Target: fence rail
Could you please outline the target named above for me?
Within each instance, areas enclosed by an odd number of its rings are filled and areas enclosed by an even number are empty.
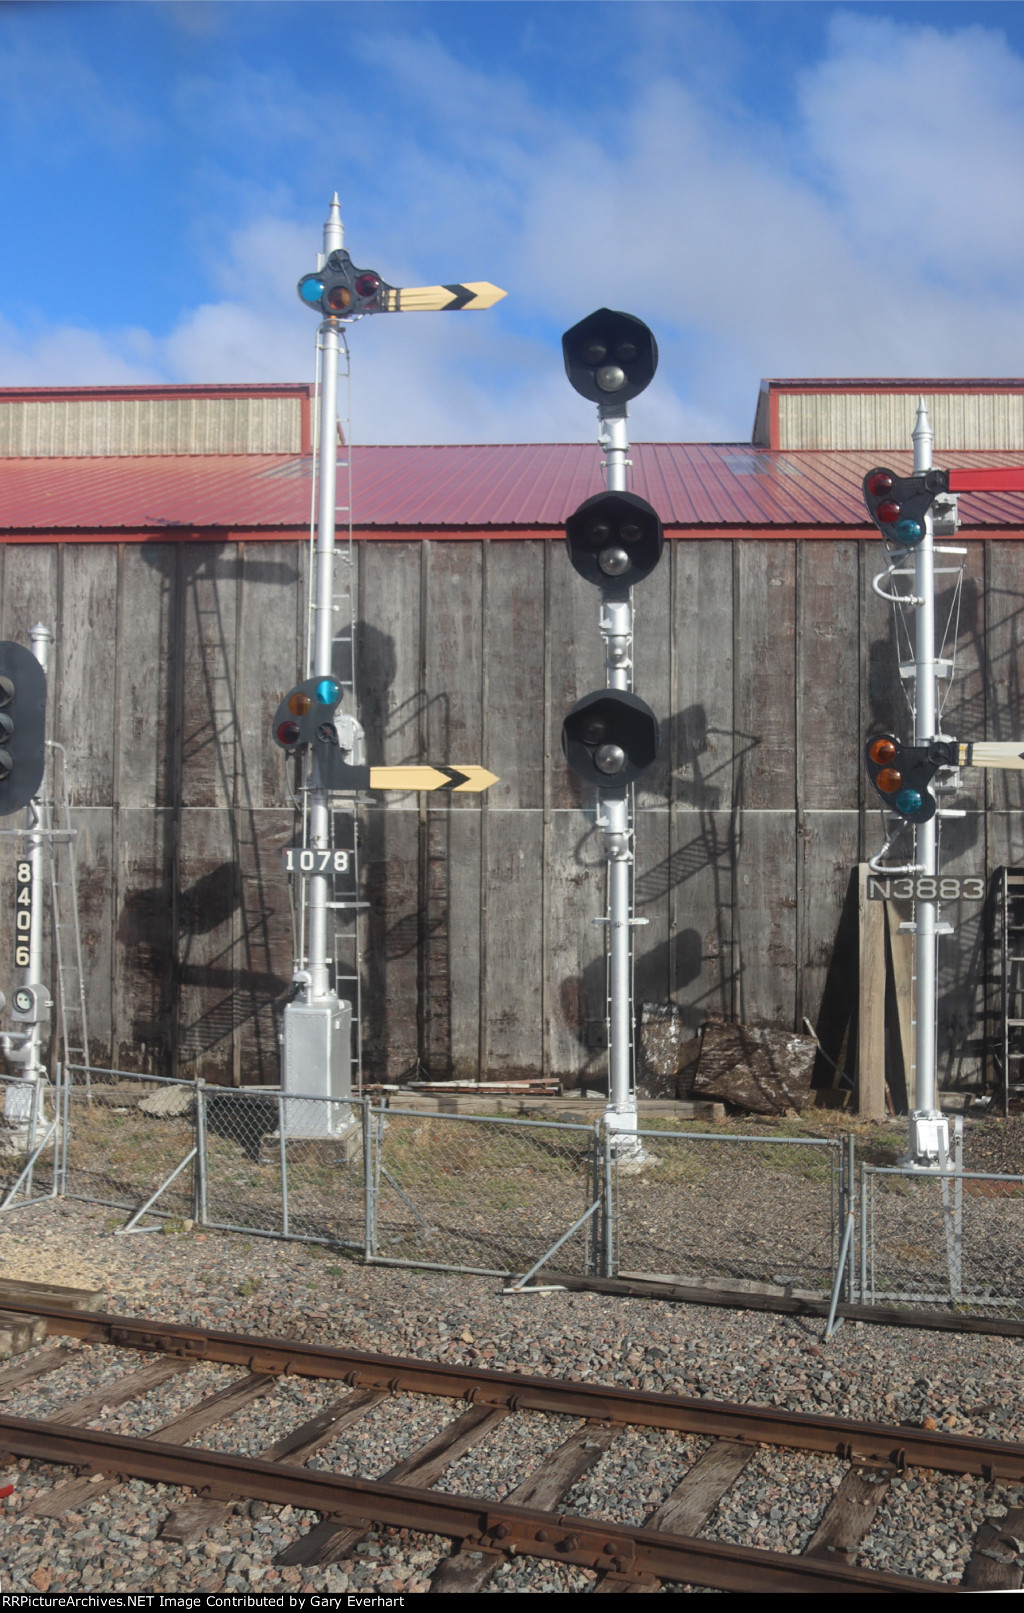
[[[628,1154],[602,1123],[441,1114],[353,1099],[294,1097],[275,1088],[229,1088],[120,1071],[68,1066],[51,1087],[1,1076],[0,1211],[63,1195],[125,1211],[121,1233],[152,1231],[170,1218],[234,1232],[343,1246],[371,1262],[497,1275],[522,1283],[559,1274],[661,1278],[683,1285],[766,1289],[832,1299],[884,1307],[901,1306],[1024,1318],[1024,1177],[965,1172],[956,1163],[941,1174],[856,1162],[854,1139],[694,1132],[665,1124],[645,1128]]]

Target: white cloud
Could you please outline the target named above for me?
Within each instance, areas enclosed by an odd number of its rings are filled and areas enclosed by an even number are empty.
[[[508,290],[508,300],[487,313],[373,318],[351,332],[355,439],[378,442],[585,439],[594,416],[563,379],[557,333],[599,304],[624,307],[650,321],[662,352],[660,375],[633,409],[636,438],[746,437],[761,375],[993,374],[1019,369],[1024,328],[1024,224],[1011,204],[1024,176],[1024,64],[999,34],[979,27],[955,30],[849,11],[836,14],[822,59],[802,71],[790,121],[758,117],[694,73],[688,85],[664,69],[632,94],[619,83],[613,117],[586,130],[568,110],[538,99],[505,63],[490,73],[467,68],[436,40],[400,35],[358,40],[359,70],[402,99],[406,122],[383,143],[383,115],[360,124],[360,161],[380,162],[380,185],[344,166],[339,179],[353,257],[398,284],[489,278]],[[315,320],[297,304],[295,282],[313,260],[320,224],[298,226],[296,197],[270,170],[264,191],[224,171],[226,209],[250,220],[232,232],[215,222],[207,262],[218,296],[183,312],[168,337],[132,332],[51,331],[23,340],[0,327],[0,358],[11,380],[288,380],[312,376]],[[312,115],[285,72],[225,80],[191,80],[181,93],[216,116],[262,127],[270,142],[301,136]]]

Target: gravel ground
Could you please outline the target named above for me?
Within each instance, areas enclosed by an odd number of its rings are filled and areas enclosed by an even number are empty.
[[[8,1211],[0,1223],[0,1274],[103,1289],[108,1311],[449,1362],[926,1426],[1010,1440],[1024,1439],[1020,1341],[845,1323],[827,1344],[822,1322],[569,1292],[504,1295],[497,1280],[363,1266],[322,1247],[197,1231],[113,1236],[124,1217],[90,1206],[61,1202]],[[132,1481],[58,1521],[20,1517],[32,1496],[68,1475],[43,1463],[0,1463],[0,1486],[14,1481],[0,1554],[3,1589],[62,1591],[414,1592],[427,1590],[432,1569],[449,1551],[445,1542],[396,1530],[375,1530],[346,1562],[309,1569],[275,1567],[275,1556],[314,1521],[310,1514],[256,1504],[231,1512],[201,1540],[185,1547],[157,1535],[175,1500],[175,1491]],[[863,1564],[958,1580],[978,1523],[1024,1503],[1024,1487],[918,1474],[895,1482],[860,1553]],[[762,1451],[708,1522],[708,1537],[795,1551],[804,1546],[843,1473],[840,1462]],[[634,1520],[660,1501],[704,1448],[704,1441],[638,1429],[621,1438],[578,1483],[566,1504],[598,1516]],[[311,1463],[377,1477],[465,1409],[405,1395],[378,1408],[320,1452]],[[440,1485],[498,1497],[507,1494],[578,1422],[519,1415],[455,1463]],[[288,1429],[345,1395],[343,1386],[285,1379],[273,1391],[193,1441],[257,1454]],[[71,1342],[74,1362],[4,1401],[14,1415],[45,1416],[74,1397],[124,1376],[124,1352]],[[238,1378],[239,1369],[202,1365],[159,1384],[142,1402],[101,1412],[93,1423],[117,1431],[154,1431],[205,1392]],[[594,1580],[586,1571],[512,1560],[495,1573],[488,1589],[497,1593],[591,1589]]]

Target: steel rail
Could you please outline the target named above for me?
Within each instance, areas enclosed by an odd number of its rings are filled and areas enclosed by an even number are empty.
[[[859,1465],[886,1466],[902,1471],[909,1467],[984,1477],[988,1482],[1024,1480],[1024,1445],[911,1427],[872,1423],[746,1404],[737,1405],[688,1397],[378,1355],[292,1340],[254,1337],[163,1322],[37,1305],[24,1313],[45,1317],[50,1333],[101,1341],[124,1347],[242,1366],[249,1371],[341,1380],[353,1388],[439,1396],[475,1404],[569,1415],[620,1425],[636,1425],[833,1455]]]
[[[959,1587],[829,1561],[636,1528],[466,1496],[373,1481],[213,1451],[12,1417],[0,1417],[0,1448],[19,1456],[68,1465],[85,1464],[93,1471],[191,1488],[210,1498],[253,1499],[318,1512],[348,1526],[376,1523],[454,1538],[474,1547],[538,1557],[634,1578],[649,1576],[725,1590],[918,1592],[959,1591]]]

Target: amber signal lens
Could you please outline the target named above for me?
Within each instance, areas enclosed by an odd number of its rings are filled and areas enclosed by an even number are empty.
[[[880,737],[870,744],[868,753],[872,762],[879,766],[883,766],[893,762],[897,757],[899,750],[897,743],[892,739],[887,737]]]
[[[895,768],[888,767],[883,769],[877,774],[876,782],[878,789],[884,793],[897,793],[903,786],[903,775]]]

